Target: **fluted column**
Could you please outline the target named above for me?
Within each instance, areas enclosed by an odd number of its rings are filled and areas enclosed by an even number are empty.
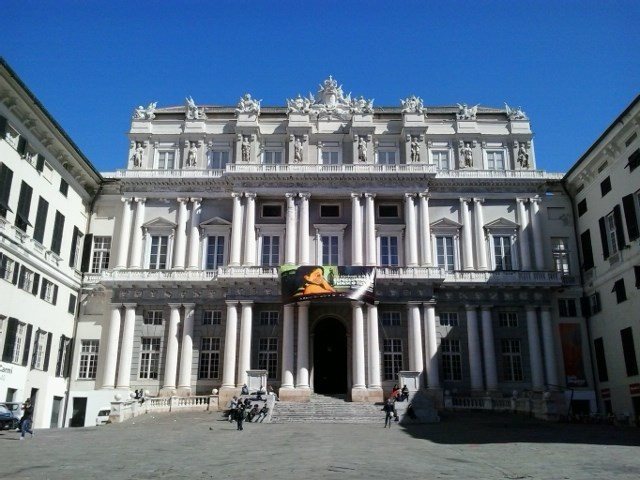
[[[175,238],[173,260],[173,269],[184,269],[186,252],[186,228],[189,214],[188,213],[187,206],[188,198],[178,198],[178,207],[177,224]]]
[[[543,342],[545,365],[545,371],[548,385],[554,386],[558,386],[558,379],[556,361],[554,342],[554,333],[551,315],[549,307],[542,307],[541,312],[542,338]]]
[[[131,369],[135,323],[135,312],[136,304],[124,304],[125,308],[125,314],[120,353],[120,357],[117,380],[117,389],[128,389],[130,385]]]
[[[169,304],[170,310],[167,339],[167,344],[164,371],[164,380],[163,389],[170,391],[174,390],[176,387],[179,342],[178,333],[178,328],[180,321],[180,310],[181,304]]]
[[[544,259],[541,220],[539,210],[540,197],[535,197],[530,199],[530,206],[531,226],[533,237],[534,246],[535,268],[537,270],[544,270]]]
[[[369,193],[365,193],[365,235],[366,265],[371,266],[377,266],[377,260],[376,237],[375,230],[375,207],[374,202],[375,194]]]
[[[237,386],[241,386],[247,383],[247,372],[251,367],[250,363],[251,357],[252,322],[252,317],[253,301],[240,301],[241,307],[240,348],[239,346],[237,381]]]
[[[245,193],[246,200],[245,245],[245,251],[244,266],[252,266],[256,265],[256,240],[255,217],[255,213],[256,209],[255,204],[256,193]]]
[[[290,264],[295,264],[296,260],[297,220],[297,215],[295,201],[296,193],[286,193],[286,234],[285,257],[285,263]]]
[[[309,265],[310,262],[309,247],[310,240],[309,235],[309,203],[310,193],[300,193],[300,230],[299,234],[300,244],[300,265]]]
[[[486,243],[485,239],[484,224],[483,205],[484,199],[478,198],[474,198],[475,227],[476,227],[475,235],[476,239],[477,261],[477,269],[486,271],[488,268],[488,264]]]
[[[479,332],[478,327],[477,311],[475,306],[466,306],[468,344],[470,368],[471,386],[472,390],[480,391],[483,390],[482,363]]]
[[[432,251],[430,226],[429,203],[429,193],[424,192],[419,194],[420,229],[419,234],[421,250],[421,265],[426,266],[432,266]]]
[[[283,337],[282,354],[283,356],[282,363],[281,388],[294,388],[294,323],[294,314],[293,305],[285,305],[283,309],[284,310],[283,319]]]
[[[368,343],[368,383],[367,385],[369,389],[381,389],[380,354],[378,320],[378,301],[374,304],[369,304],[368,307],[367,321]]]
[[[201,218],[201,198],[192,198],[191,201],[192,205],[189,235],[188,264],[188,269],[201,269],[199,264],[200,242],[200,230],[199,226]]]
[[[357,193],[351,193],[352,201],[352,246],[351,250],[352,258],[352,266],[363,266],[363,258],[362,254],[363,250],[362,234],[363,236],[362,213],[360,199],[361,195]]]
[[[127,267],[127,262],[130,244],[131,230],[131,219],[132,215],[131,206],[132,198],[122,198],[123,205],[120,234],[119,238],[117,260],[115,268],[118,269],[123,269]]]
[[[435,389],[440,388],[438,358],[438,346],[436,330],[435,311],[434,305],[425,303],[423,307],[424,315],[424,329],[426,357],[427,386],[431,389]]]
[[[411,267],[418,266],[418,256],[417,233],[417,220],[415,206],[414,202],[415,194],[405,193],[404,197],[405,207],[405,220],[406,228],[405,232],[406,244],[405,250],[406,252],[406,266]]]
[[[142,226],[144,223],[146,198],[136,198],[136,208],[132,237],[132,242],[131,255],[129,261],[129,267],[139,269],[142,265],[142,248],[144,235],[143,233]]]
[[[224,355],[222,388],[234,388],[235,386],[236,347],[237,339],[237,321],[238,323],[237,301],[226,301],[227,309],[225,336]]]
[[[366,388],[365,379],[365,362],[364,339],[364,328],[362,306],[361,302],[352,302],[352,353],[353,375],[353,381],[352,388],[357,390]]]
[[[309,389],[309,302],[300,302],[298,305],[298,343],[297,359],[298,363],[297,368],[297,377],[296,388],[305,389]]]
[[[460,205],[463,228],[462,226],[463,242],[463,270],[474,270],[473,253],[473,234],[469,206],[470,198],[460,198]]]
[[[519,240],[521,263],[521,270],[531,270],[531,257],[528,234],[528,226],[529,222],[525,203],[526,199],[518,198],[517,201],[518,218],[520,223]]]
[[[193,358],[193,332],[194,322],[195,304],[184,304],[184,316],[181,351],[179,382],[178,387],[182,390],[191,390],[191,379]]]
[[[422,372],[424,368],[421,324],[420,313],[420,303],[416,302],[408,302],[408,329],[409,351],[409,370],[414,371]]]
[[[241,201],[242,193],[234,192],[231,194],[233,201],[233,212],[231,237],[230,256],[229,266],[240,266],[241,262],[241,250],[243,234],[242,230],[244,217],[243,205]]]
[[[482,324],[482,334],[484,361],[486,385],[487,390],[497,390],[498,382],[494,340],[491,307],[489,306],[484,306],[481,308]]]
[[[107,389],[113,389],[115,385],[116,372],[119,338],[121,322],[121,304],[113,304],[110,306],[111,312],[106,346],[105,359],[105,365],[103,375],[102,388]]]
[[[544,385],[542,356],[541,351],[538,325],[537,320],[537,314],[534,307],[528,307],[526,311],[527,323],[527,330],[529,350],[530,355],[531,373],[532,388],[539,390],[543,389]]]

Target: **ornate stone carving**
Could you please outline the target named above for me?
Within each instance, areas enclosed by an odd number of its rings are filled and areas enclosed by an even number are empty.
[[[472,142],[460,142],[460,164],[461,168],[473,167],[473,157]]]
[[[135,147],[135,149],[132,158],[134,167],[140,167],[142,166],[144,150],[143,143],[141,142],[136,142]]]
[[[186,107],[187,109],[186,114],[186,118],[190,120],[198,120],[207,118],[202,107],[198,107],[195,102],[191,96],[186,98]]]
[[[295,99],[287,99],[288,113],[303,113],[305,114],[310,112],[311,106],[314,101],[314,99],[310,93],[309,98],[303,97],[299,94]]]
[[[510,108],[508,104],[505,101],[505,108],[507,116],[510,120],[524,120],[528,119],[525,112],[520,108],[522,107],[518,107],[514,109]]]
[[[411,138],[410,149],[410,157],[412,162],[415,163],[420,162],[420,152],[419,137],[417,136],[412,136]]]
[[[260,111],[260,104],[262,100],[257,100],[253,99],[249,93],[245,93],[241,98],[235,110],[236,114],[242,113],[259,115]]]
[[[424,107],[422,98],[412,95],[402,100],[401,98],[402,112],[405,113],[424,113]]]
[[[517,156],[517,160],[519,164],[520,164],[522,168],[528,168],[530,167],[529,160],[529,154],[527,151],[526,145],[524,142],[520,142],[518,147]]]
[[[365,99],[362,95],[357,99],[353,99],[351,102],[350,109],[351,113],[356,114],[373,114],[373,99],[369,100]]]
[[[358,150],[358,160],[362,163],[366,163],[367,161],[367,139],[366,137],[361,135],[362,136],[358,136],[358,142],[357,146]]]
[[[479,104],[477,104],[471,108],[466,104],[458,104],[457,105],[459,109],[457,116],[457,120],[475,120],[477,115],[477,111]]]
[[[352,99],[350,94],[345,95],[340,85],[330,76],[323,83],[319,85],[319,89],[316,95],[309,94],[308,98],[304,98],[299,96],[293,100],[287,100],[289,111],[312,113],[319,117],[334,117],[342,119],[346,119],[355,114],[368,114],[373,113],[373,100],[368,100],[361,96],[356,99]]]
[[[155,119],[155,113],[157,102],[152,102],[145,108],[142,106],[138,106],[134,111],[132,118],[135,119]]]
[[[301,163],[303,160],[303,143],[300,136],[296,136],[294,142],[294,163]]]
[[[241,149],[241,153],[242,161],[245,162],[249,162],[250,160],[251,143],[251,139],[249,135],[243,135],[242,138]]]
[[[186,160],[186,166],[189,167],[195,167],[197,163],[197,153],[198,151],[196,142],[191,141]]]

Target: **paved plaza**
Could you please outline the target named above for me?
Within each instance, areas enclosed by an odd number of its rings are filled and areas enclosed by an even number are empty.
[[[549,424],[518,416],[481,413],[460,413],[447,415],[440,424],[383,429],[383,416],[379,425],[313,424],[246,424],[244,431],[238,432],[233,424],[220,420],[220,413],[212,412],[137,417],[129,423],[82,429],[42,430],[23,442],[15,432],[0,431],[1,459],[0,478],[21,479],[151,479],[155,478],[234,479],[403,479],[640,479],[640,430],[602,425]]]

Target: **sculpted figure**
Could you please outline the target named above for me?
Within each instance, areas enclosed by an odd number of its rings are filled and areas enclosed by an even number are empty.
[[[358,160],[361,162],[366,162],[367,160],[367,142],[364,136],[359,136],[358,139]]]
[[[141,167],[142,165],[144,150],[144,148],[141,142],[136,142],[136,145],[133,156],[133,166],[136,167]]]
[[[299,113],[309,113],[311,108],[312,100],[308,98],[304,98],[299,93],[296,98],[292,100],[287,98],[288,113],[292,112]]]
[[[473,107],[469,108],[466,104],[457,104],[459,109],[457,116],[458,120],[472,120],[476,119],[477,111],[479,104],[477,104]]]
[[[155,118],[155,113],[157,102],[152,102],[145,108],[142,106],[138,106],[135,110],[133,116],[134,119],[151,119]]]
[[[419,146],[418,137],[414,136],[412,136],[411,140],[410,149],[410,153],[411,161],[414,162],[419,162],[420,160],[420,150]]]
[[[402,100],[401,98],[402,112],[405,113],[424,113],[424,108],[423,101],[421,98],[413,95]]]
[[[236,109],[236,113],[243,113],[256,114],[256,115],[260,113],[260,104],[261,100],[254,100],[248,92],[241,97]]]
[[[203,110],[196,105],[195,102],[190,95],[186,100],[186,104],[187,110],[186,115],[187,119],[195,120],[198,119],[205,119],[206,115]]]
[[[511,109],[507,103],[505,103],[505,107],[506,113],[509,119],[512,120],[523,120],[527,119],[526,113],[520,107],[514,108],[516,109]]]
[[[297,163],[301,163],[303,160],[303,145],[300,137],[298,135],[295,139],[294,144],[294,162]]]
[[[250,152],[251,146],[250,137],[247,135],[243,135],[242,140],[241,149],[241,153],[242,159],[245,163],[250,161]]]
[[[186,162],[188,167],[192,167],[196,166],[197,160],[197,146],[196,142],[190,142],[190,146],[187,157],[187,162]]]
[[[461,155],[463,163],[463,167],[472,167],[473,165],[473,153],[470,142],[466,142],[461,149]]]
[[[529,168],[529,155],[526,148],[526,144],[524,143],[519,143],[519,145],[517,155],[517,160],[523,168]]]

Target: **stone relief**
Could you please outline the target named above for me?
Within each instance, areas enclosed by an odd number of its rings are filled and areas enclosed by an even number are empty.
[[[510,120],[524,120],[528,119],[525,112],[519,107],[512,109],[505,101],[505,108],[507,116]]]
[[[362,163],[366,163],[367,161],[367,140],[365,136],[358,136],[358,146],[357,144],[358,152],[358,160]]]
[[[420,114],[424,113],[424,107],[422,98],[412,95],[402,100],[401,98],[402,113],[420,113]]]
[[[314,100],[310,93],[309,96],[310,98],[303,97],[299,94],[295,99],[287,99],[288,113],[303,113],[305,114],[310,112],[311,106]]]
[[[479,104],[469,108],[467,104],[458,104],[457,105],[459,109],[457,116],[457,120],[475,120],[477,115],[477,111]]]
[[[529,163],[529,155],[527,151],[526,145],[524,142],[520,142],[518,147],[517,156],[517,160],[519,164],[520,164],[522,168],[529,168],[530,164]]]
[[[135,149],[132,158],[134,167],[141,167],[143,161],[144,147],[142,142],[136,142],[135,147]]]
[[[420,150],[419,139],[416,135],[411,137],[410,152],[410,157],[412,162],[415,163],[420,162]]]
[[[350,109],[351,113],[356,114],[373,114],[373,100],[366,100],[362,95],[357,99],[353,99],[351,102]]]
[[[319,85],[319,89],[315,95],[310,93],[306,98],[299,95],[294,99],[287,99],[288,112],[303,113],[310,113],[320,117],[333,117],[343,119],[347,119],[354,114],[368,114],[373,113],[373,99],[369,100],[362,97],[352,99],[350,94],[345,94],[341,86],[331,76]]]
[[[241,153],[242,161],[245,162],[250,162],[251,143],[250,136],[248,135],[243,135],[242,138],[241,149]]]
[[[235,110],[236,114],[242,113],[259,115],[260,111],[260,104],[262,100],[257,100],[253,99],[249,93],[245,93],[241,98]]]
[[[145,108],[142,106],[138,106],[134,111],[132,118],[135,119],[155,119],[155,113],[157,102],[152,102]]]
[[[303,160],[303,144],[300,136],[296,136],[294,142],[294,163],[301,163]]]
[[[191,96],[186,98],[186,107],[187,109],[186,114],[186,118],[190,120],[198,120],[207,118],[202,107],[198,107],[195,102]]]
[[[472,146],[471,142],[461,142],[460,152],[461,168],[467,168],[473,166],[473,153]]]
[[[190,142],[190,145],[187,156],[186,165],[188,167],[195,167],[197,163],[197,153],[198,151],[196,142]]]

